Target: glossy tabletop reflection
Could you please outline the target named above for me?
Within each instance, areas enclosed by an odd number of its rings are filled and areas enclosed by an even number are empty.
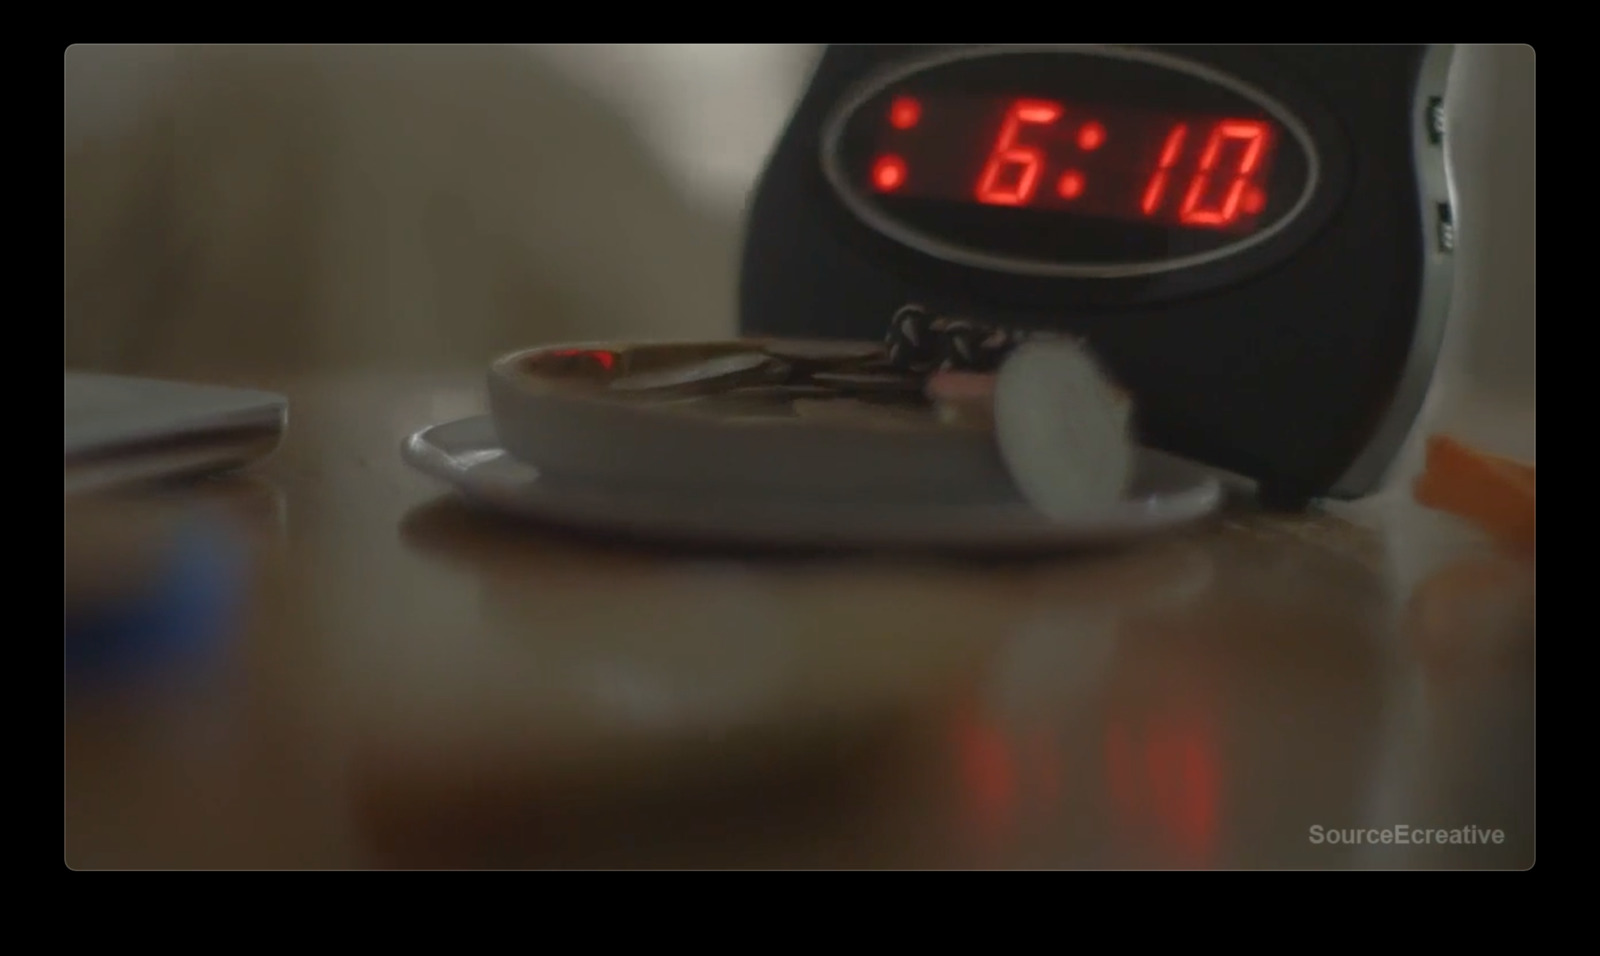
[[[481,372],[455,374],[350,374],[240,382],[289,394],[291,429],[282,453],[250,475],[145,496],[136,506],[180,512],[218,502],[249,554],[247,599],[226,642],[204,660],[66,690],[64,708],[64,857],[73,868],[672,867],[809,868],[1520,868],[1535,861],[1535,566],[1499,553],[1467,527],[1397,497],[1289,518],[1235,508],[1214,523],[1139,548],[1025,563],[667,552],[518,526],[465,508],[446,489],[402,466],[397,447],[417,427],[483,410]]]

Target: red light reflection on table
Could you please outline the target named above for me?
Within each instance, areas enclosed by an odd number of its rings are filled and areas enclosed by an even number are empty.
[[[967,698],[950,727],[965,830],[984,854],[1010,860],[1020,838],[1061,828],[1102,830],[1098,820],[1073,820],[1074,807],[1086,814],[1096,801],[1092,792],[1072,792],[1072,784],[1095,786],[1095,763],[1100,763],[1104,823],[1115,835],[1114,854],[1157,852],[1163,865],[1202,867],[1214,864],[1221,837],[1225,797],[1224,725],[1217,685],[1191,660],[1145,661],[1127,681],[1114,680],[1104,688],[1103,706],[1021,716],[987,708],[981,698]],[[1078,735],[1070,726],[1103,728],[1079,764],[1066,749]]]
[[[1140,722],[1114,721],[1108,729],[1106,740],[1106,778],[1113,811],[1124,826],[1135,831],[1153,830],[1165,841],[1175,845],[1191,863],[1205,863],[1215,851],[1219,825],[1221,778],[1219,750],[1215,724],[1201,708],[1165,711]]]
[[[1104,740],[1105,780],[1113,820],[1127,835],[1153,837],[1166,852],[1175,852],[1184,865],[1205,866],[1213,859],[1219,837],[1223,781],[1218,728],[1207,708],[1198,705],[1166,708],[1141,718],[1111,720]],[[1062,742],[1053,728],[1040,727],[1021,732],[968,707],[957,717],[954,738],[960,780],[970,824],[987,849],[998,850],[1017,835],[1025,813],[1048,818],[1058,810],[1066,786]]]
[[[1024,808],[1037,807],[1047,816],[1062,796],[1065,780],[1061,742],[1051,728],[1040,728],[1020,736],[974,707],[966,709],[957,718],[954,736],[962,792],[966,797],[971,820],[980,836],[992,849],[1016,834]]]
[[[1018,799],[1018,768],[1003,729],[982,720],[976,713],[968,712],[957,724],[955,738],[962,781],[983,829],[991,833],[1008,829],[1016,815]]]

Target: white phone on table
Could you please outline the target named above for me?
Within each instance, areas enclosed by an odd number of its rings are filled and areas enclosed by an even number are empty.
[[[283,395],[265,391],[68,371],[64,376],[65,493],[69,495],[137,482],[177,478],[236,469],[258,462],[277,449],[287,425],[288,401]]]

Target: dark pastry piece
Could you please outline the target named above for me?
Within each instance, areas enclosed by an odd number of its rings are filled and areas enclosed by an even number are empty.
[[[1063,338],[1055,334],[1015,329],[966,318],[936,315],[923,306],[913,304],[903,307],[891,318],[885,338],[885,346],[891,364],[910,372],[923,375],[939,370],[994,372],[1016,347],[1025,342]]]

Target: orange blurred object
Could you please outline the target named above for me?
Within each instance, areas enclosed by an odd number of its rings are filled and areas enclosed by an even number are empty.
[[[1457,663],[1496,654],[1536,640],[1536,579],[1533,565],[1508,554],[1478,556],[1449,563],[1424,581],[1415,589],[1410,606],[1410,635],[1415,647],[1433,664]]]
[[[1435,436],[1428,441],[1426,468],[1414,483],[1414,496],[1421,505],[1470,519],[1507,546],[1530,552],[1536,548],[1536,485],[1535,466],[1488,454],[1446,436]]]

